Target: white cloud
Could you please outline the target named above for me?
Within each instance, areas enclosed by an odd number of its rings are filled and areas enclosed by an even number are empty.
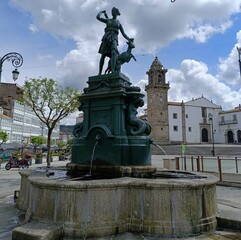
[[[163,1],[156,0],[144,1],[129,0],[127,5],[125,1],[114,1],[110,2],[101,0],[94,0],[78,1],[70,0],[66,1],[57,0],[53,1],[45,0],[37,0],[33,1],[27,0],[12,0],[14,4],[31,13],[33,18],[33,24],[39,28],[60,36],[71,38],[78,42],[78,38],[87,41],[91,38],[97,42],[101,37],[104,27],[95,18],[96,14],[101,10],[106,9],[109,15],[112,6],[116,6],[120,8],[121,13],[120,20],[123,24],[127,33],[135,37],[136,44],[140,50],[148,52],[166,45],[177,38],[190,38],[200,42],[204,42],[211,36],[219,32],[222,33],[233,24],[230,19],[231,15],[240,11],[239,7],[241,0],[236,0],[234,3],[229,0],[207,0],[177,1],[173,4],[169,0]]]
[[[127,35],[135,38],[135,43],[136,47],[135,52],[139,53],[149,53],[168,45],[172,42],[178,39],[191,39],[199,43],[207,42],[214,34],[223,34],[232,26],[233,22],[232,16],[240,12],[240,8],[241,0],[229,1],[231,0],[177,0],[174,4],[167,0],[163,1],[157,0],[132,0],[124,1],[83,0],[79,1],[75,0],[57,0],[53,1],[45,0],[11,0],[12,4],[31,14],[33,21],[31,31],[38,33],[33,29],[37,29],[49,32],[52,36],[60,36],[67,39],[71,39],[76,43],[76,47],[71,50],[61,59],[57,62],[58,76],[62,84],[67,85],[81,89],[86,86],[86,82],[89,76],[97,74],[99,57],[98,49],[104,30],[105,25],[96,20],[96,14],[102,10],[107,10],[109,17],[112,6],[117,6],[121,12],[121,16],[119,18],[123,25]],[[236,86],[239,82],[239,73],[237,61],[237,51],[235,45],[229,55],[220,59],[219,66],[219,72],[215,77],[210,73],[208,67],[205,63],[192,59],[183,60],[179,69],[169,69],[168,78],[171,87],[170,92],[170,100],[182,100],[187,101],[195,97],[200,97],[202,94],[216,103],[221,104],[225,107],[231,107],[238,104],[240,97],[240,90],[234,91],[230,86]],[[237,44],[241,47],[241,33],[237,33]],[[120,33],[120,49],[125,42]],[[137,83],[143,86],[144,80]]]
[[[233,91],[230,87],[226,85],[217,78],[209,73],[207,65],[203,63],[193,60],[187,59],[181,62],[180,70],[169,70],[168,80],[170,80],[169,101],[188,101],[194,98],[203,96],[211,100],[216,104],[219,105],[221,104],[224,109],[229,109],[239,105],[241,96],[241,91]]]
[[[187,38],[195,39],[198,42],[202,43],[206,42],[208,38],[209,38],[215,34],[219,33],[223,33],[229,28],[232,26],[232,22],[230,21],[228,21],[218,26],[207,24],[202,25],[195,28],[188,28],[188,31],[183,33],[179,35],[179,38],[182,38],[187,36]]]
[[[240,84],[240,73],[238,59],[239,58],[238,55],[237,47],[241,47],[241,29],[237,34],[237,42],[231,50],[231,51],[227,58],[220,58],[219,61],[219,74],[216,76],[220,79],[226,83],[231,85],[234,86],[239,86]]]
[[[29,26],[29,30],[34,34],[40,30],[33,24],[30,24]]]

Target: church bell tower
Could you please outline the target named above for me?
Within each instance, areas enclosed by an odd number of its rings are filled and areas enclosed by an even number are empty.
[[[146,85],[145,89],[147,93],[147,116],[148,120],[151,125],[152,129],[151,136],[155,142],[161,144],[165,144],[169,143],[169,135],[168,112],[168,95],[169,83],[166,83],[166,73],[167,71],[160,62],[156,56],[150,68],[147,72],[148,78],[148,85]]]

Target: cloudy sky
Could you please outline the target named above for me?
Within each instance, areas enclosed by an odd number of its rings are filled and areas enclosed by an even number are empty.
[[[2,0],[0,4],[0,26],[1,30],[0,45],[0,57],[10,52],[18,52],[23,56],[24,62],[20,69],[20,75],[17,83],[22,86],[26,78],[46,77],[55,79],[62,85],[74,87],[80,90],[87,86],[87,81],[89,76],[97,75],[99,58],[98,50],[104,31],[105,25],[97,20],[96,16],[99,11],[106,10],[110,18],[112,6],[118,7],[121,13],[119,19],[122,24],[127,35],[134,38],[136,47],[133,51],[137,61],[131,61],[122,67],[122,72],[130,78],[133,84],[142,87],[147,83],[146,72],[149,68],[156,55],[167,70],[167,80],[170,84],[169,101],[186,101],[203,96],[221,106],[226,110],[238,106],[241,102],[240,78],[237,47],[241,47],[241,0],[177,0],[173,3],[169,0],[53,0]],[[13,82],[11,78],[12,64],[6,61],[3,66],[2,82]],[[120,53],[126,49],[125,39],[119,34],[119,47]]]

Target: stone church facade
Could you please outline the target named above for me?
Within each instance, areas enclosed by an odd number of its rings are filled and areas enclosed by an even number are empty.
[[[166,78],[167,68],[166,70],[156,56],[150,68],[147,72],[148,78],[148,83],[145,88],[147,95],[147,118],[151,125],[152,129],[151,136],[154,142],[161,144],[182,143],[188,144],[211,143],[241,143],[241,106],[235,108],[224,112],[221,107],[202,96],[187,102],[168,102],[168,91],[170,87],[168,82],[166,82]]]

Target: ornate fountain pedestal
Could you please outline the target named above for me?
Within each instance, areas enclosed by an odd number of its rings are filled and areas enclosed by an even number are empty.
[[[170,237],[189,237],[215,231],[217,222],[216,217],[217,206],[216,197],[216,182],[219,180],[214,176],[202,174],[203,177],[197,178],[201,175],[189,174],[191,178],[162,178],[160,177],[152,179],[148,178],[135,178],[125,177],[119,178],[84,181],[76,181],[76,179],[63,179],[58,177],[58,171],[51,170],[55,174],[47,177],[45,171],[40,172],[36,172],[29,170],[21,171],[21,186],[20,195],[18,201],[18,207],[26,212],[26,221],[33,221],[13,230],[13,240],[26,239],[36,239],[27,237],[35,232],[39,233],[41,229],[49,234],[53,232],[60,234],[47,238],[35,238],[38,239],[59,240],[63,237],[67,237],[79,239],[85,239],[91,237],[99,237],[121,233],[128,232],[148,234],[159,236],[159,239]]]
[[[80,110],[84,112],[84,118],[83,122],[76,125],[74,131],[74,139],[72,149],[72,158],[71,163],[67,165],[68,174],[75,176],[80,176],[89,171],[89,169],[93,164],[93,169],[92,174],[102,174],[113,176],[120,176],[134,174],[138,173],[144,174],[156,171],[151,166],[151,158],[150,145],[151,141],[149,136],[151,128],[147,121],[137,118],[137,108],[144,105],[143,96],[145,95],[140,92],[140,88],[131,86],[129,79],[124,75],[120,73],[113,73],[111,74],[94,76],[89,78],[88,87],[84,89],[84,93],[80,96],[79,100],[81,104]]]
[[[66,237],[79,238],[98,237],[115,234],[129,232],[157,235],[161,237],[183,237],[212,232],[216,229],[216,213],[217,209],[216,192],[216,183],[218,179],[212,176],[197,177],[189,172],[190,178],[182,178],[183,174],[175,179],[155,173],[156,169],[151,167],[150,135],[150,126],[148,122],[136,117],[138,107],[143,105],[143,95],[138,87],[132,87],[128,79],[123,74],[110,74],[103,76],[90,77],[88,82],[89,87],[85,89],[84,94],[80,97],[81,109],[84,113],[84,121],[76,125],[74,131],[75,136],[72,151],[72,160],[67,165],[68,176],[64,175],[58,176],[60,170],[50,169],[21,171],[21,187],[18,202],[18,207],[26,212],[26,225],[15,228],[13,232],[13,240],[26,239],[41,239],[56,240]]]

